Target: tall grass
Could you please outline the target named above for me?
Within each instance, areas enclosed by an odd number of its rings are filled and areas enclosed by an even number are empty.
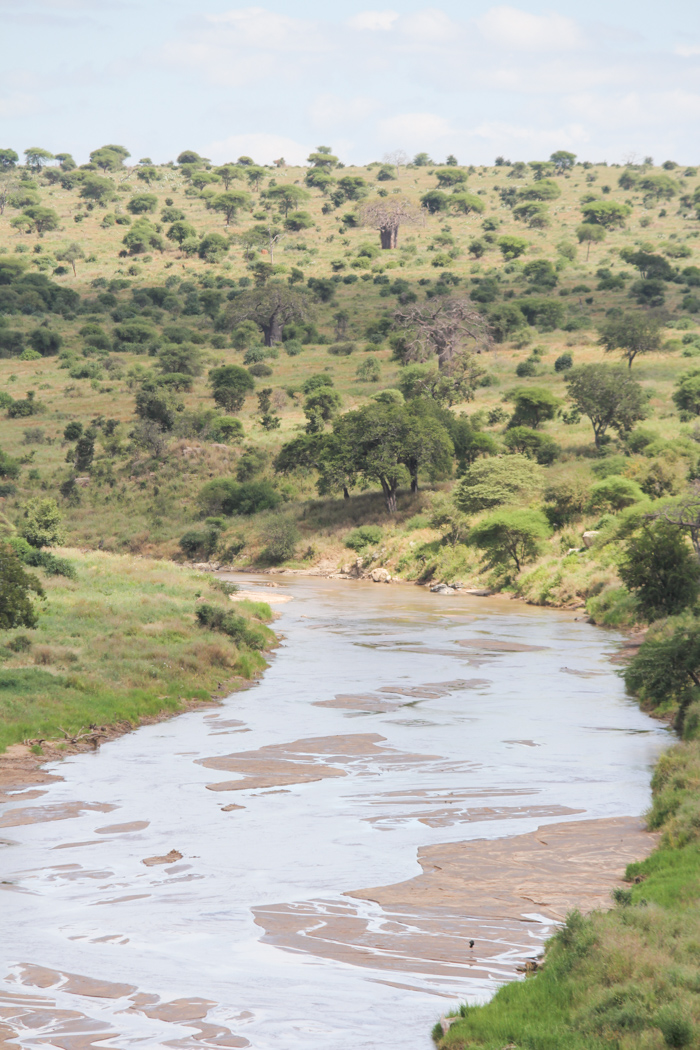
[[[180,709],[186,700],[207,699],[225,683],[254,676],[266,665],[262,654],[237,647],[227,635],[200,627],[194,614],[201,599],[231,612],[234,606],[212,578],[174,564],[123,555],[68,550],[63,552],[76,568],[76,580],[50,576],[42,581],[48,595],[35,630],[0,631],[0,749],[29,738],[51,739],[89,727],[125,719],[135,724],[142,717]],[[235,608],[259,632],[261,623],[273,618],[266,603],[240,602]],[[272,632],[266,632],[265,645],[274,643]]]

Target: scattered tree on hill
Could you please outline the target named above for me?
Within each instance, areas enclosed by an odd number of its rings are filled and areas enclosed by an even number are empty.
[[[144,423],[151,424],[161,432],[169,432],[174,428],[178,412],[184,411],[184,403],[177,397],[174,390],[155,381],[147,380],[142,385],[136,394],[135,403],[136,416]]]
[[[308,156],[307,161],[315,168],[330,172],[339,162],[338,157],[334,156],[332,152],[332,148],[327,146],[318,146],[315,151]]]
[[[242,408],[247,394],[254,390],[255,386],[253,378],[246,369],[235,365],[226,365],[210,369],[209,380],[212,387],[212,395],[217,405],[228,412],[237,412]]]
[[[158,199],[155,194],[141,193],[133,196],[127,203],[127,210],[132,214],[136,215],[154,212],[158,204]]]
[[[309,199],[310,195],[308,191],[302,187],[291,184],[282,184],[270,188],[266,190],[264,196],[274,201],[279,205],[280,211],[286,219],[290,211],[298,210],[300,205]]]
[[[246,320],[253,320],[263,332],[265,345],[270,346],[281,341],[283,327],[288,324],[308,322],[312,315],[307,293],[271,279],[262,287],[244,291],[229,305],[226,316],[229,324],[233,329]]]
[[[116,171],[122,167],[125,160],[130,157],[130,153],[125,147],[117,145],[111,144],[102,147],[90,153],[90,161],[105,171]]]
[[[529,247],[529,243],[522,238],[512,235],[504,235],[498,239],[498,246],[505,260],[509,261],[517,258],[524,254]]]
[[[187,240],[191,238],[196,238],[197,234],[195,229],[189,222],[182,220],[178,220],[171,225],[166,234],[167,238],[181,246]]]
[[[467,181],[468,175],[467,171],[458,167],[447,166],[442,168],[437,169],[435,173],[438,181],[439,188],[458,186],[464,185]]]
[[[576,232],[577,238],[580,244],[586,243],[587,247],[586,261],[588,261],[590,250],[591,243],[599,243],[606,239],[606,230],[604,226],[588,224],[584,224],[577,227]]]
[[[5,172],[9,171],[15,167],[19,159],[18,155],[13,149],[0,149],[0,171]]]
[[[678,183],[668,175],[664,174],[652,175],[643,177],[639,183],[639,187],[645,191],[646,195],[654,200],[670,200],[679,193],[679,188]]]
[[[251,200],[250,194],[244,191],[234,190],[230,190],[222,194],[217,195],[207,201],[207,207],[213,210],[223,213],[225,220],[225,225],[230,226],[239,209],[248,207]]]
[[[465,297],[434,297],[425,304],[410,304],[394,313],[394,327],[402,331],[400,356],[403,361],[428,361],[436,357],[441,371],[450,372],[454,359],[470,345],[480,351],[489,347],[490,341],[488,326],[483,316],[473,309],[470,300]]]
[[[409,162],[408,154],[403,150],[398,149],[384,154],[383,161],[387,164],[393,165],[396,169],[396,175],[399,179],[401,168],[406,166]]]
[[[620,366],[611,366],[601,363],[577,366],[565,374],[569,397],[576,409],[590,419],[593,428],[596,447],[600,447],[604,442],[608,430],[612,429],[621,434],[629,432],[637,421],[645,418],[647,400],[640,385],[632,379],[629,371]]]
[[[607,229],[624,226],[625,220],[631,213],[631,209],[628,205],[612,201],[593,201],[583,205],[581,210],[584,218],[584,223],[601,226]]]
[[[443,191],[436,188],[425,193],[420,199],[421,204],[431,215],[445,210],[449,207],[450,197]]]
[[[23,229],[29,232],[34,229],[41,237],[46,232],[56,230],[60,223],[59,216],[55,210],[38,205],[34,205],[25,209],[21,215],[11,220],[11,225]]]
[[[9,630],[18,627],[34,628],[39,620],[31,598],[32,592],[40,598],[44,598],[44,591],[37,577],[26,572],[17,554],[8,542],[0,542],[0,629]]]
[[[38,173],[50,161],[55,159],[53,154],[44,149],[36,147],[31,147],[24,151],[26,165]]]
[[[518,192],[518,200],[544,201],[548,201],[556,199],[560,197],[562,192],[560,187],[557,183],[550,179],[544,179],[533,184],[525,187]]]
[[[380,235],[381,248],[385,250],[397,247],[399,229],[401,225],[422,223],[423,219],[418,209],[406,198],[402,196],[393,196],[389,198],[378,198],[363,205],[360,211],[360,221],[362,225],[378,230]]]
[[[560,150],[551,154],[550,161],[553,163],[557,173],[561,174],[572,169],[576,160],[576,154],[564,150]]]
[[[69,262],[73,270],[74,276],[76,276],[76,261],[85,259],[85,254],[81,246],[77,242],[73,242],[66,247],[56,251],[55,256],[58,261],[64,261]]]
[[[514,403],[515,407],[514,412],[509,423],[509,427],[515,427],[524,426],[536,429],[544,422],[555,418],[562,402],[549,389],[542,387],[523,387],[512,391],[508,399]]]
[[[601,328],[599,342],[606,353],[621,350],[622,357],[627,360],[630,370],[635,356],[659,351],[661,347],[661,326],[657,320],[644,315],[634,314],[612,319]]]
[[[94,201],[100,205],[104,205],[115,197],[115,189],[113,181],[108,178],[95,175],[91,175],[81,182],[79,196],[84,199]]]
[[[454,210],[465,214],[469,214],[473,212],[480,214],[485,210],[485,204],[481,198],[475,194],[464,191],[452,193],[448,200],[449,206]]]

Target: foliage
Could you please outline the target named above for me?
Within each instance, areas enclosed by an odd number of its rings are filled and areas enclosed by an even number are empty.
[[[254,390],[255,386],[254,380],[248,371],[240,366],[232,365],[224,365],[209,370],[209,381],[212,387],[212,396],[217,404],[228,412],[236,412],[242,408],[247,394]]]
[[[659,322],[655,319],[637,315],[624,315],[621,317],[612,319],[601,328],[599,343],[607,353],[617,350],[621,350],[623,359],[626,359],[630,369],[636,356],[659,350],[661,346],[661,334]]]
[[[206,483],[199,492],[198,501],[203,511],[210,515],[223,514],[227,516],[239,515],[249,516],[264,510],[273,510],[280,504],[282,497],[270,482],[265,480],[240,482],[230,478],[220,478]]]
[[[31,592],[40,597],[44,597],[44,591],[37,577],[25,571],[17,554],[11,545],[5,542],[0,542],[0,630],[7,630],[21,626],[31,628],[36,626],[38,619],[37,611],[31,599]]]
[[[261,559],[272,564],[278,564],[293,558],[301,538],[301,534],[296,524],[292,519],[279,517],[275,519],[263,528],[260,537],[264,545],[261,555]]]
[[[518,502],[528,502],[543,485],[543,470],[526,456],[519,454],[514,454],[506,457],[480,460],[470,466],[456,485],[453,495],[455,505],[467,515],[491,509],[500,505]]]
[[[379,526],[367,525],[363,525],[351,531],[345,538],[345,547],[359,552],[369,545],[376,546],[381,540],[383,535],[383,531]]]
[[[611,475],[591,485],[589,501],[590,508],[595,511],[619,511],[637,502],[644,500],[644,494],[637,483],[628,478],[615,475]]]
[[[662,519],[648,524],[638,533],[630,538],[625,547],[624,556],[619,565],[619,575],[623,582],[635,595],[642,615],[650,621],[677,614],[696,603],[700,589],[700,564],[678,527]]]
[[[603,443],[608,430],[612,429],[621,434],[631,431],[635,423],[646,417],[646,400],[641,386],[633,380],[622,367],[596,363],[576,367],[568,371],[566,378],[569,397],[576,410],[590,419],[593,428],[595,444],[599,448]]]
[[[554,419],[561,404],[560,400],[549,389],[542,387],[524,387],[513,390],[508,399],[514,403],[515,408],[509,424],[510,427],[526,426],[536,429],[545,421]]]
[[[27,501],[19,527],[20,534],[35,548],[57,546],[63,543],[65,535],[61,513],[55,500],[50,498],[34,498]]]
[[[535,559],[541,551],[541,541],[549,537],[551,530],[546,517],[541,511],[515,508],[497,511],[488,515],[470,531],[468,539],[469,543],[487,552],[492,566],[507,566],[513,564],[519,573],[524,564]]]

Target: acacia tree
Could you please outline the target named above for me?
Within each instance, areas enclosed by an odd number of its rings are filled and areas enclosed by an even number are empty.
[[[66,247],[56,252],[56,260],[69,262],[73,270],[74,276],[76,276],[76,261],[85,259],[85,255],[81,246],[77,242],[73,242]]]
[[[295,322],[305,322],[310,319],[312,313],[307,294],[277,280],[270,280],[266,284],[244,292],[231,302],[226,315],[229,325],[234,328],[245,320],[250,320],[259,326],[263,333],[266,347],[281,341],[283,325]]]
[[[646,398],[640,384],[632,379],[629,371],[620,366],[610,366],[603,363],[593,363],[571,369],[566,376],[569,397],[576,409],[590,419],[593,428],[596,447],[602,446],[608,429],[613,429],[620,434],[629,432],[637,421],[646,416]]]
[[[407,198],[400,196],[389,198],[378,198],[363,205],[360,211],[360,221],[362,225],[379,230],[381,247],[386,250],[397,247],[399,227],[403,224],[423,224],[424,220],[419,210]]]
[[[264,195],[268,198],[278,203],[280,210],[286,219],[290,210],[298,210],[300,204],[311,198],[309,192],[302,187],[291,184],[284,185],[278,185],[268,189]]]
[[[29,593],[33,592],[40,598],[44,598],[44,591],[37,577],[26,572],[17,554],[9,543],[0,542],[0,629],[7,630],[21,626],[31,628],[37,625],[37,614]]]
[[[473,309],[470,300],[465,297],[436,297],[423,304],[410,304],[394,313],[394,327],[402,331],[402,344],[401,356],[404,361],[427,361],[436,355],[440,370],[450,372],[459,355],[464,353],[467,346],[475,347],[479,351],[490,348],[491,340],[487,323],[480,313]]]
[[[657,320],[647,316],[635,314],[612,319],[602,327],[598,343],[608,353],[620,350],[630,369],[636,355],[659,351],[661,346],[661,327]]]
[[[230,190],[222,194],[219,194],[207,201],[207,207],[212,210],[218,211],[224,214],[225,218],[225,225],[229,226],[236,215],[239,208],[244,208],[248,206],[251,200],[250,194],[244,191],[234,190]]]
[[[233,180],[242,180],[245,174],[244,170],[241,166],[231,163],[227,163],[214,169],[214,174],[218,176],[223,183],[227,192]]]
[[[55,159],[53,154],[43,148],[33,147],[24,151],[27,166],[31,168],[38,173],[51,160]]]
[[[407,153],[403,149],[398,149],[384,154],[383,161],[387,164],[391,164],[396,168],[397,178],[400,178],[400,174],[401,168],[406,166],[409,162],[410,159]]]
[[[577,238],[580,244],[587,243],[587,248],[586,261],[588,261],[590,250],[591,243],[599,243],[606,239],[606,230],[604,226],[596,225],[587,223],[578,226],[576,232]]]

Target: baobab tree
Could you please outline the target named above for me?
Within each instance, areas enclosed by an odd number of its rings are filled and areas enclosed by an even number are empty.
[[[399,227],[403,224],[423,224],[424,219],[421,213],[409,199],[397,196],[390,198],[378,198],[364,204],[360,211],[360,224],[379,230],[381,249],[391,249],[397,247]]]
[[[436,356],[441,371],[449,373],[457,362],[462,366],[464,357],[474,350],[478,353],[491,347],[491,339],[489,327],[484,317],[473,309],[470,299],[461,296],[435,297],[426,303],[410,305],[394,313],[394,327],[403,332],[403,348],[400,355],[404,361],[427,361]]]

